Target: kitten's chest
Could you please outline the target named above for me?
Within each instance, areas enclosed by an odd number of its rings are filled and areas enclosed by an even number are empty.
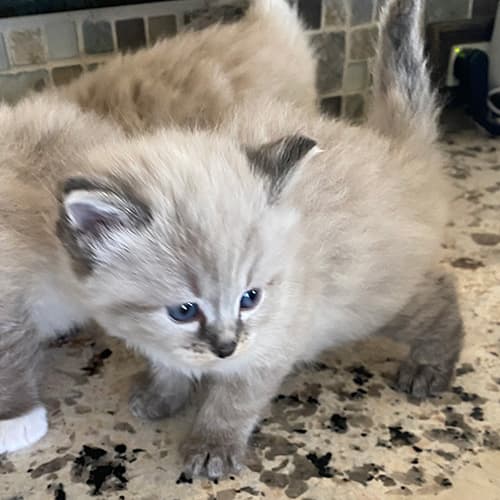
[[[36,288],[31,304],[32,319],[36,325],[39,333],[43,338],[53,337],[59,334],[65,333],[74,327],[81,325],[90,319],[89,315],[76,296],[68,292],[62,288],[58,288],[55,284],[44,284]]]

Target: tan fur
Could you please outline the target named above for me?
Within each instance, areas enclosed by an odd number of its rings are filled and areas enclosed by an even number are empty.
[[[243,19],[233,24],[214,25],[200,32],[189,32],[158,42],[154,47],[118,57],[91,73],[86,74],[61,91],[64,96],[76,102],[85,110],[92,110],[107,118],[112,118],[130,133],[172,124],[212,126],[231,116],[234,106],[248,100],[256,105],[263,96],[272,97],[294,102],[309,109],[314,109],[316,104],[315,77],[316,64],[312,50],[296,16],[284,0],[255,0]]]
[[[308,292],[303,295],[311,298],[311,306],[329,310],[328,315],[319,314],[327,332],[331,332],[331,323],[335,324],[335,339],[351,339],[367,333],[379,322],[387,321],[410,297],[424,273],[438,262],[448,204],[447,191],[442,169],[442,155],[431,143],[423,148],[419,138],[414,136],[402,141],[397,138],[388,141],[367,128],[348,127],[343,123],[312,117],[291,106],[280,104],[263,104],[258,110],[243,108],[234,120],[233,127],[240,142],[253,145],[273,141],[281,137],[299,133],[315,139],[322,152],[303,168],[286,191],[286,198],[293,206],[300,207],[302,226],[298,231],[305,237],[299,261],[308,262],[306,267]],[[331,297],[343,297],[337,311]],[[251,116],[261,127],[254,127],[244,115]],[[322,295],[326,302],[320,306]]]
[[[39,384],[38,365],[41,341],[86,320],[89,316],[75,287],[77,281],[70,267],[70,263],[54,232],[57,216],[57,180],[65,175],[66,168],[74,163],[80,151],[117,135],[116,131],[91,115],[82,116],[77,107],[65,104],[58,99],[41,97],[26,100],[12,109],[5,105],[0,106],[0,255],[0,279],[3,292],[0,307],[0,452],[9,451],[21,445],[9,435],[5,435],[2,420],[16,417],[32,410],[39,402]],[[45,412],[34,412],[36,422],[29,423],[23,439],[27,445],[43,435]]]
[[[127,132],[149,129],[168,124],[213,126],[229,116],[237,102],[258,102],[262,94],[283,98],[309,109],[315,108],[315,62],[305,34],[290,7],[281,0],[254,0],[244,19],[233,26],[215,26],[199,33],[187,33],[135,54],[118,57],[104,67],[64,88],[49,92],[45,97],[29,98],[14,108],[1,107],[0,176],[2,237],[0,241],[0,278],[5,291],[0,309],[0,453],[28,444],[44,433],[44,411],[30,411],[39,403],[37,365],[40,341],[81,323],[93,316],[87,301],[88,292],[78,283],[93,269],[87,259],[92,252],[78,259],[78,248],[60,214],[61,184],[72,172],[92,176],[93,159],[81,160],[90,146],[104,141],[112,152],[120,135],[117,124]],[[29,416],[26,426],[33,419],[33,432],[22,443],[12,436],[12,426],[23,425],[25,420],[14,418],[23,413]],[[113,180],[130,178],[132,186],[142,174],[132,175],[131,157],[115,167]],[[151,308],[132,297],[127,301],[121,301],[113,307],[143,311]],[[73,106],[66,104],[61,98],[74,101],[86,111],[92,110],[106,118],[107,124],[88,113],[82,114]],[[154,175],[145,177],[153,187],[157,180]],[[93,172],[97,177],[111,174],[108,168],[105,173]],[[184,151],[184,163],[191,153],[189,148]],[[274,58],[277,51],[284,56],[278,61]]]
[[[435,113],[425,71],[415,71],[423,61],[422,41],[415,35],[399,41],[400,24],[416,29],[420,1],[394,0],[383,18],[389,37],[382,40],[378,62],[377,107],[368,126],[357,128],[320,118],[310,107],[294,98],[274,99],[273,86],[268,100],[237,94],[229,115],[207,112],[205,121],[185,110],[178,115],[179,124],[188,125],[129,138],[90,115],[79,117],[74,108],[53,98],[35,99],[11,110],[2,108],[1,184],[5,189],[3,219],[7,231],[0,252],[8,266],[1,270],[6,284],[20,283],[3,302],[2,339],[32,339],[33,334],[92,318],[148,356],[154,367],[149,384],[133,396],[131,406],[136,415],[157,417],[175,412],[188,399],[191,377],[208,382],[208,393],[182,450],[189,475],[204,472],[215,479],[240,465],[247,440],[263,408],[295,362],[312,359],[323,349],[382,330],[386,324],[402,332],[413,348],[400,376],[400,386],[418,398],[446,388],[459,350],[461,326],[451,282],[439,276],[437,265],[446,212],[440,153],[435,143]],[[128,106],[125,98],[122,124],[126,131],[165,123],[165,113],[145,112],[146,121],[137,120],[141,107]],[[187,324],[175,320],[168,309],[184,303],[198,303],[201,314]],[[239,301],[246,290],[261,289],[261,301],[252,311],[240,310]],[[230,357],[219,356],[213,345],[232,341],[237,347]],[[437,331],[429,335],[434,301],[438,302]],[[59,313],[47,319],[50,301],[60,304]],[[414,321],[413,315],[425,306],[425,322]],[[382,119],[384,111],[399,128],[388,128]],[[442,287],[446,292],[444,301],[430,300]],[[0,397],[10,394],[2,381]],[[23,359],[28,363],[34,356],[33,349]],[[411,329],[399,324],[410,319]]]

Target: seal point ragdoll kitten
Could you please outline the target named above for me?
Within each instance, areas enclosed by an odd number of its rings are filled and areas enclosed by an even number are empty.
[[[35,442],[47,432],[46,410],[39,403],[39,373],[40,341],[82,323],[92,316],[75,283],[75,277],[84,275],[89,266],[86,259],[77,256],[76,243],[68,239],[67,228],[60,222],[57,230],[69,253],[63,250],[52,231],[58,211],[54,208],[55,196],[63,196],[55,187],[77,163],[75,157],[90,145],[106,141],[111,144],[121,134],[91,114],[80,112],[64,100],[74,101],[84,110],[93,111],[129,132],[151,128],[164,124],[212,126],[230,115],[236,103],[255,102],[265,95],[289,100],[312,111],[316,100],[314,80],[316,64],[306,35],[292,9],[283,0],[254,0],[243,19],[235,24],[213,26],[201,32],[184,34],[158,43],[152,48],[120,56],[67,86],[50,92],[46,96],[27,99],[14,108],[0,107],[2,199],[1,219],[3,236],[0,246],[3,264],[0,268],[4,292],[0,313],[0,452],[17,450]],[[68,194],[75,185],[70,182],[64,186]],[[68,255],[72,258],[71,267],[67,265]],[[283,56],[276,61],[275,53]]]
[[[41,381],[39,361],[42,341],[66,332],[74,326],[84,323],[90,317],[79,296],[77,275],[72,271],[68,255],[61,245],[55,233],[55,226],[58,215],[57,185],[67,166],[76,163],[77,152],[120,136],[115,128],[101,121],[91,114],[84,114],[74,105],[66,104],[56,97],[43,96],[23,101],[13,108],[2,104],[0,110],[0,219],[2,236],[0,243],[0,277],[3,291],[0,306],[0,453],[17,450],[34,443],[47,432],[47,412],[40,402],[39,386]]]
[[[11,191],[10,206],[26,207],[27,215],[38,214],[37,223],[24,226],[14,218],[12,234],[37,239],[30,245],[7,246],[2,255],[12,249],[13,277],[33,280],[33,286],[19,286],[19,299],[2,304],[13,308],[5,313],[2,326],[30,338],[35,325],[27,290],[58,291],[58,306],[71,318],[94,317],[104,328],[142,351],[152,362],[150,381],[132,396],[131,407],[137,415],[157,417],[173,414],[187,401],[193,378],[206,384],[206,397],[182,448],[186,474],[219,477],[242,465],[247,440],[262,411],[296,361],[313,359],[322,349],[378,331],[404,338],[412,347],[398,375],[398,386],[418,398],[446,389],[459,353],[462,327],[451,281],[436,267],[446,214],[446,202],[442,192],[441,157],[434,144],[436,134],[434,97],[429,85],[420,37],[421,2],[394,0],[386,10],[375,77],[375,106],[368,126],[360,129],[325,120],[290,104],[272,102],[239,110],[231,121],[214,131],[166,130],[134,139],[116,137],[80,154],[63,170],[41,170],[48,192],[20,177],[19,191]],[[27,257],[14,257],[24,247]]]
[[[101,304],[94,313],[101,324],[142,351],[153,362],[148,381],[131,396],[131,410],[140,417],[157,418],[173,414],[187,402],[193,378],[202,380],[206,393],[190,434],[181,448],[187,475],[205,474],[214,479],[241,467],[249,436],[261,412],[297,361],[311,360],[324,349],[374,332],[408,342],[410,350],[397,375],[397,386],[418,400],[447,389],[460,351],[463,329],[452,278],[439,268],[440,247],[447,215],[447,196],[442,170],[442,157],[435,144],[437,108],[426,68],[420,31],[421,1],[393,0],[384,11],[374,85],[374,104],[367,126],[358,129],[321,118],[286,103],[260,103],[258,107],[244,106],[215,132],[162,132],[156,137],[121,146],[124,156],[99,151],[93,163],[120,165],[130,157],[138,158],[146,169],[156,172],[160,165],[163,176],[157,190],[168,194],[161,202],[149,192],[142,195],[151,208],[151,221],[139,233],[141,242],[129,237],[127,257],[109,257],[123,236],[106,233],[114,245],[98,246],[105,271],[96,270],[89,282],[112,283],[111,276],[121,276],[120,295],[132,293],[122,308]],[[85,212],[98,201],[87,191],[76,193]],[[139,269],[130,282],[123,276],[128,268]]]

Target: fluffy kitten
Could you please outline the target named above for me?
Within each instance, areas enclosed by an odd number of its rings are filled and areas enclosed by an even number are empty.
[[[88,310],[109,332],[141,350],[152,362],[151,381],[131,398],[132,409],[138,415],[157,417],[174,413],[187,401],[193,377],[206,383],[206,397],[182,449],[188,474],[205,473],[214,478],[240,466],[250,433],[259,415],[295,362],[312,359],[323,349],[373,333],[384,333],[407,341],[412,348],[398,375],[399,387],[419,399],[447,388],[460,348],[463,329],[451,279],[437,266],[446,212],[440,154],[436,146],[436,109],[425,66],[419,23],[422,3],[408,0],[394,0],[385,12],[375,76],[375,104],[367,127],[355,128],[318,118],[298,107],[281,103],[242,107],[231,121],[215,131],[160,131],[156,135],[102,146],[92,151],[63,189],[58,233],[80,277],[76,285]]]
[[[76,161],[77,153],[103,141],[110,141],[119,135],[115,129],[90,114],[83,115],[76,106],[67,104],[58,99],[45,96],[26,100],[13,108],[0,105],[0,242],[0,278],[3,290],[0,305],[0,453],[15,450],[31,444],[43,436],[47,429],[46,412],[39,400],[39,364],[41,341],[85,321],[89,316],[78,293],[78,281],[70,266],[70,260],[55,235],[55,222],[58,216],[56,185],[68,166]]]
[[[214,479],[240,466],[248,438],[263,409],[295,362],[312,359],[323,349],[373,333],[389,335],[409,343],[411,349],[398,374],[398,386],[416,399],[435,394],[447,388],[460,350],[463,330],[452,280],[438,265],[447,205],[440,152],[435,144],[437,108],[427,73],[420,34],[421,1],[395,0],[385,10],[375,74],[374,106],[367,126],[358,129],[320,118],[294,106],[275,102],[241,107],[232,119],[213,132],[160,132],[156,136],[126,142],[117,149],[102,148],[94,152],[89,164],[119,172],[127,163],[126,185],[134,186],[132,199],[122,196],[108,202],[106,197],[117,190],[113,176],[97,182],[69,193],[64,202],[68,238],[76,238],[74,259],[87,261],[88,273],[85,283],[96,319],[111,332],[141,350],[153,362],[149,381],[130,399],[133,412],[142,417],[170,416],[187,401],[193,377],[206,383],[206,396],[182,450],[188,475],[203,473]],[[126,211],[141,211],[147,206],[140,226],[126,219]],[[137,209],[133,199],[142,200]]]
[[[131,398],[135,414],[158,417],[174,413],[187,401],[193,377],[206,384],[206,397],[182,449],[187,473],[218,477],[241,465],[248,438],[261,412],[295,362],[314,358],[322,349],[378,331],[404,338],[412,348],[397,377],[400,388],[419,398],[446,388],[460,349],[462,327],[451,280],[440,271],[437,262],[446,213],[440,155],[434,143],[436,135],[434,96],[430,89],[419,31],[421,1],[393,0],[385,12],[375,79],[375,104],[369,126],[356,128],[320,119],[299,106],[272,102],[258,110],[248,103],[216,131],[169,130],[134,139],[111,137],[63,162],[46,163],[50,155],[62,155],[70,138],[62,143],[58,134],[33,142],[32,123],[19,108],[1,120],[7,140],[1,153],[5,208],[2,222],[13,236],[1,240],[2,278],[16,285],[2,303],[2,342],[11,338],[29,342],[42,319],[61,320],[54,329],[90,317],[146,354],[153,364],[149,383]],[[0,377],[10,377],[12,356],[6,355]],[[52,300],[60,306],[60,314],[45,316]],[[30,357],[27,364],[15,366],[17,375],[33,364]],[[2,382],[2,397],[8,397],[10,384]],[[47,300],[37,311],[35,297]]]
[[[316,105],[315,75],[317,66],[308,39],[296,15],[285,0],[253,0],[245,16],[236,23],[213,25],[200,32],[187,32],[159,42],[151,48],[118,57],[93,72],[86,74],[57,92],[76,102],[85,110],[92,110],[107,118],[112,118],[130,133],[168,125],[213,126],[232,115],[234,106],[250,100],[257,105],[261,97],[273,97],[293,102],[312,111]]]
[[[46,412],[39,402],[38,360],[41,340],[80,324],[92,316],[77,284],[75,275],[86,271],[86,260],[75,257],[76,248],[65,240],[69,252],[76,260],[69,268],[66,254],[54,237],[56,184],[67,176],[67,171],[76,164],[75,158],[91,144],[106,142],[111,145],[121,134],[89,113],[83,114],[62,100],[69,98],[86,110],[94,110],[128,131],[141,130],[168,123],[213,125],[229,115],[237,102],[255,102],[263,94],[288,99],[307,109],[315,109],[314,75],[315,64],[310,47],[295,14],[283,0],[255,0],[245,17],[235,25],[214,26],[202,32],[185,34],[159,43],[134,55],[122,56],[64,88],[40,98],[28,99],[15,108],[1,107],[0,174],[3,182],[0,221],[4,232],[0,245],[2,257],[0,274],[5,292],[0,311],[0,453],[21,448],[38,440],[47,430]],[[275,60],[275,53],[282,53],[283,59]],[[124,177],[117,170],[116,177]]]

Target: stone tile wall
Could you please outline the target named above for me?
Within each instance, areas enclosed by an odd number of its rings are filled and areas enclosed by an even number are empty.
[[[13,103],[31,89],[39,90],[49,85],[61,85],[104,62],[118,52],[130,51],[153,43],[163,37],[173,36],[188,25],[204,24],[221,17],[228,19],[239,16],[243,11],[244,0],[224,0],[228,7],[206,12],[204,0],[179,0],[32,16],[0,19],[0,98]],[[327,113],[345,116],[354,120],[362,119],[371,84],[370,72],[377,35],[377,22],[380,9],[385,0],[290,0],[295,4],[317,50],[319,58],[318,89],[322,98],[322,107]],[[427,0],[426,22],[469,18],[473,16],[493,17],[499,0]]]

